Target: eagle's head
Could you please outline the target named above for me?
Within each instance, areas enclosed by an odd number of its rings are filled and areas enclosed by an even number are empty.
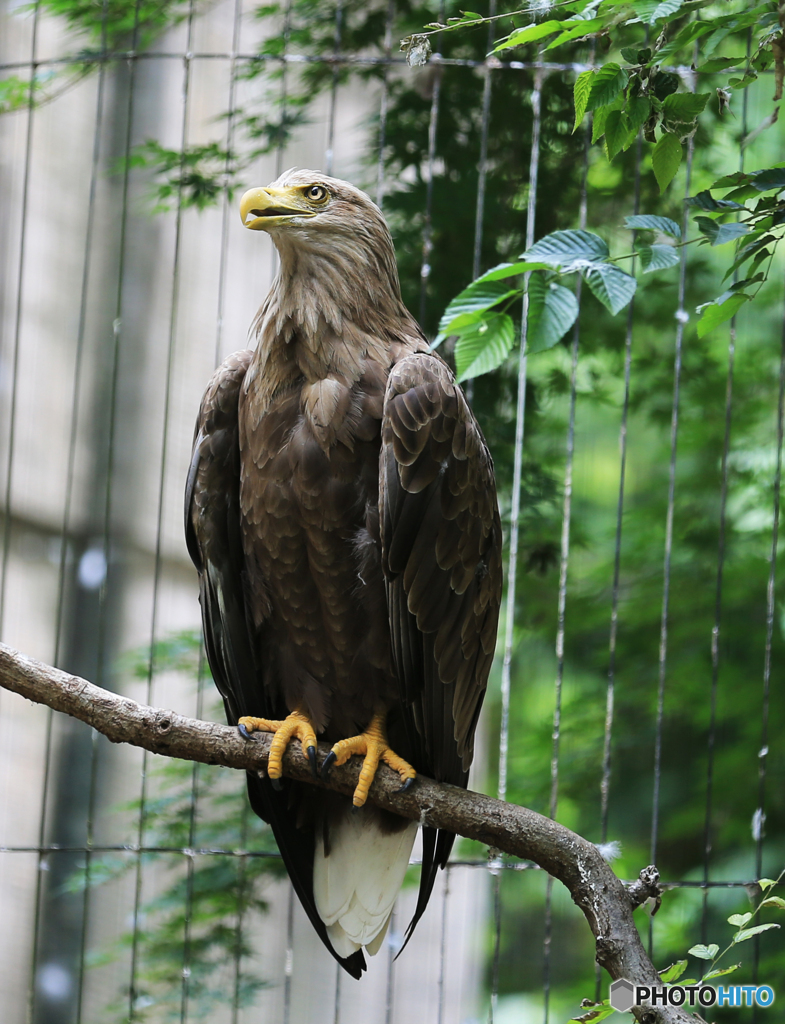
[[[303,308],[314,306],[325,316],[329,303],[336,308],[332,318],[337,324],[343,317],[368,323],[367,328],[382,329],[375,321],[378,315],[390,319],[410,318],[401,300],[394,249],[389,230],[381,212],[365,193],[349,183],[312,170],[292,168],[286,171],[269,186],[249,189],[240,200],[240,215],[245,228],[268,231],[280,254],[281,263],[274,291],[279,308],[287,310],[294,306],[297,317],[305,316]]]
[[[306,246],[320,238],[325,241],[344,235],[366,236],[369,242],[387,241],[389,233],[381,212],[365,193],[348,183],[313,170],[291,168],[286,171],[275,181],[266,187],[249,189],[241,198],[240,211],[243,224],[249,229],[268,231],[277,245],[285,238],[296,245],[298,236]]]

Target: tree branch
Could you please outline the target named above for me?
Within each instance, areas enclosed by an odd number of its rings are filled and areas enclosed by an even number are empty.
[[[399,775],[382,765],[370,791],[370,799],[378,806],[435,828],[445,829],[522,859],[531,860],[565,884],[596,937],[596,961],[615,979],[624,978],[636,985],[655,985],[660,980],[643,947],[633,919],[633,908],[649,896],[658,896],[656,868],[645,868],[631,895],[600,854],[596,846],[556,822],[528,809],[420,776],[412,789],[401,795]],[[128,743],[162,755],[256,772],[265,771],[272,735],[258,733],[246,742],[235,728],[187,718],[170,711],[148,707],[22,655],[0,643],[0,686],[84,721],[115,743]],[[283,759],[285,776],[351,796],[361,770],[356,758],[332,771],[328,785],[313,779],[308,761],[298,744],[290,744]],[[637,1008],[633,1012],[640,1024],[694,1024],[699,1019],[677,1007]],[[319,745],[320,761],[329,751],[328,745]]]

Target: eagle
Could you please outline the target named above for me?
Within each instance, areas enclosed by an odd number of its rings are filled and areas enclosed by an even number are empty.
[[[258,730],[275,733],[265,776],[249,772],[247,782],[252,810],[270,825],[297,895],[325,947],[355,979],[382,943],[409,861],[418,825],[366,802],[380,761],[398,772],[405,790],[419,773],[464,788],[467,784],[474,737],[495,647],[502,586],[502,537],[491,456],[472,411],[446,362],[434,352],[402,300],[392,238],[381,212],[362,190],[313,170],[290,169],[268,187],[245,192],[239,206],[244,227],[269,233],[279,255],[278,274],[252,325],[256,346],[229,356],[209,381],[198,414],[185,498],[185,541],[198,573],[205,651],[229,721],[248,739]],[[364,760],[354,799],[282,777],[281,756],[290,740],[299,740],[316,776],[356,755]],[[455,836],[424,826],[420,889],[406,941],[426,907],[439,867],[445,867]],[[323,764],[317,765],[317,741],[333,745]]]

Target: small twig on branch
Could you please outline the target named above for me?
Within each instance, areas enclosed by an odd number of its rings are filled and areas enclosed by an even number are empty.
[[[439,829],[445,829],[522,859],[531,860],[565,884],[595,935],[597,962],[615,979],[624,978],[636,985],[658,985],[658,976],[641,943],[631,912],[640,899],[659,894],[655,868],[646,868],[629,892],[604,860],[595,845],[553,821],[531,810],[419,776],[413,789],[401,795],[398,774],[383,766],[370,790],[370,799],[382,808]],[[167,756],[258,772],[265,771],[272,735],[256,733],[246,742],[234,728],[187,718],[170,711],[148,707],[27,657],[0,643],[0,686],[81,720],[117,743],[128,743]],[[283,759],[285,776],[350,795],[357,784],[360,766],[356,759],[332,770],[328,785],[313,779],[309,763],[298,744],[290,744]],[[677,1007],[634,1008],[633,1012],[640,1024],[694,1024],[699,1019]],[[328,745],[319,745],[320,761],[329,752]]]

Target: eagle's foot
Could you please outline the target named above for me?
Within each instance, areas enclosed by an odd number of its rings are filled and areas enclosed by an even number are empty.
[[[294,736],[300,739],[304,755],[308,757],[314,778],[317,778],[316,748],[317,740],[313,726],[308,717],[300,711],[296,710],[289,714],[285,720],[281,721],[245,716],[238,719],[238,729],[246,739],[253,731],[262,731],[274,733],[268,761],[267,774],[275,788],[280,788],[280,779],[282,775],[282,757],[288,743]]]
[[[358,783],[353,796],[353,805],[358,808],[364,805],[380,762],[383,761],[400,774],[402,781],[401,793],[412,785],[416,775],[415,769],[389,747],[385,730],[385,714],[375,714],[365,733],[337,742],[322,765],[322,778],[326,780],[333,764],[342,765],[354,754],[362,755],[364,759]]]

